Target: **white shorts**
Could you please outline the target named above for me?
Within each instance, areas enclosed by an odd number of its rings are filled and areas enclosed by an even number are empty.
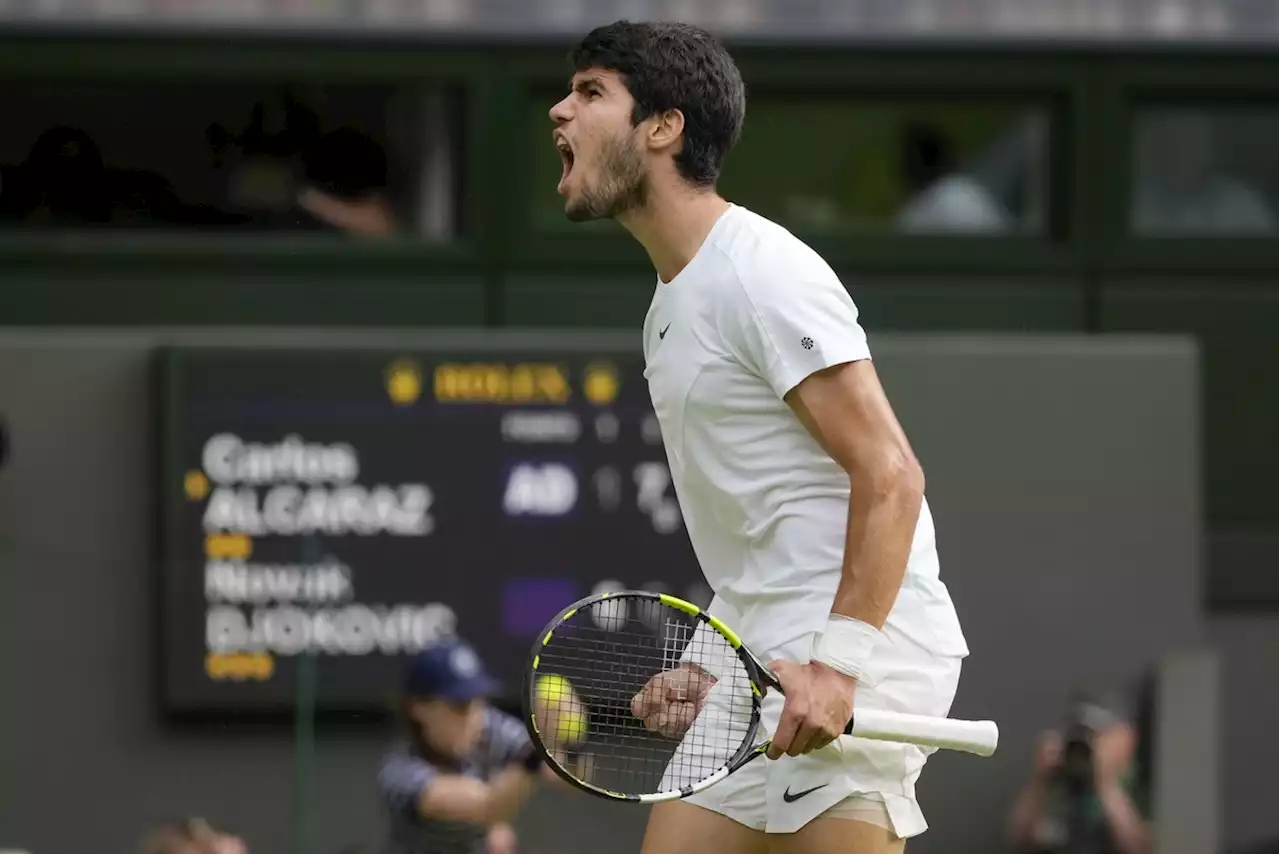
[[[921,834],[928,828],[915,796],[915,784],[933,748],[843,736],[824,748],[798,757],[758,758],[705,791],[688,797],[686,801],[726,816],[746,826],[771,833],[793,833],[823,814],[880,823],[901,839]],[[942,655],[928,650],[888,626],[855,692],[855,709],[882,709],[937,716],[948,715],[957,689],[963,655]],[[760,656],[762,661],[781,659],[808,662],[814,636],[810,634]],[[769,692],[763,701],[760,740],[775,731],[784,701],[779,692]],[[696,752],[696,739],[686,739],[677,753]],[[704,718],[701,713],[690,734]],[[714,688],[706,702],[714,702]]]

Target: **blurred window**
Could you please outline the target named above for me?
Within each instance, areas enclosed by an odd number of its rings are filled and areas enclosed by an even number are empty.
[[[837,236],[896,232],[919,235],[1041,234],[1047,229],[1047,111],[1023,105],[959,101],[891,101],[866,99],[763,96],[750,101],[742,141],[727,162],[721,188],[731,197],[801,233]]]
[[[1277,113],[1274,104],[1269,107],[1142,107],[1134,113],[1132,137],[1132,192],[1130,202],[1130,228],[1135,235],[1146,237],[1184,236],[1263,237],[1277,234]]]
[[[6,117],[0,137],[0,228],[125,228],[228,232],[409,233],[431,240],[449,240],[458,233],[458,101],[448,93],[385,84],[113,83],[0,84],[0,112]]]
[[[1048,110],[1034,105],[980,101],[896,101],[838,96],[785,96],[769,94],[749,97],[743,138],[728,158],[719,186],[725,196],[804,235],[837,236],[880,235],[893,232],[923,235],[1039,235],[1048,231]],[[533,173],[533,226],[540,231],[582,227],[569,224],[554,190],[562,169],[553,145],[547,111],[558,95],[530,105],[538,152]]]

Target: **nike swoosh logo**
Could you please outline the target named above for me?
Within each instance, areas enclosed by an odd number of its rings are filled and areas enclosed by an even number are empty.
[[[659,334],[660,340],[664,339],[667,332],[670,327],[671,323],[668,323],[667,326],[662,329]]]
[[[800,799],[815,791],[824,788],[827,784],[823,784],[794,793],[790,792],[789,788],[784,792],[783,797],[784,802],[791,803]]]

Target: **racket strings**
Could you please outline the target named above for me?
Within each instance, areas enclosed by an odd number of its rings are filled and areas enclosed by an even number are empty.
[[[684,612],[651,598],[619,596],[585,607],[557,626],[540,652],[532,705],[545,748],[562,767],[588,784],[625,794],[651,794],[684,788],[709,777],[730,762],[743,745],[758,714],[749,677],[734,649],[722,635]]]

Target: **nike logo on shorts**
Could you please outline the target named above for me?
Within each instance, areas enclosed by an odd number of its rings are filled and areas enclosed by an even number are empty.
[[[789,787],[784,791],[783,798],[784,802],[791,803],[800,799],[824,787],[829,784],[822,784],[817,786],[794,793],[790,792]]]

